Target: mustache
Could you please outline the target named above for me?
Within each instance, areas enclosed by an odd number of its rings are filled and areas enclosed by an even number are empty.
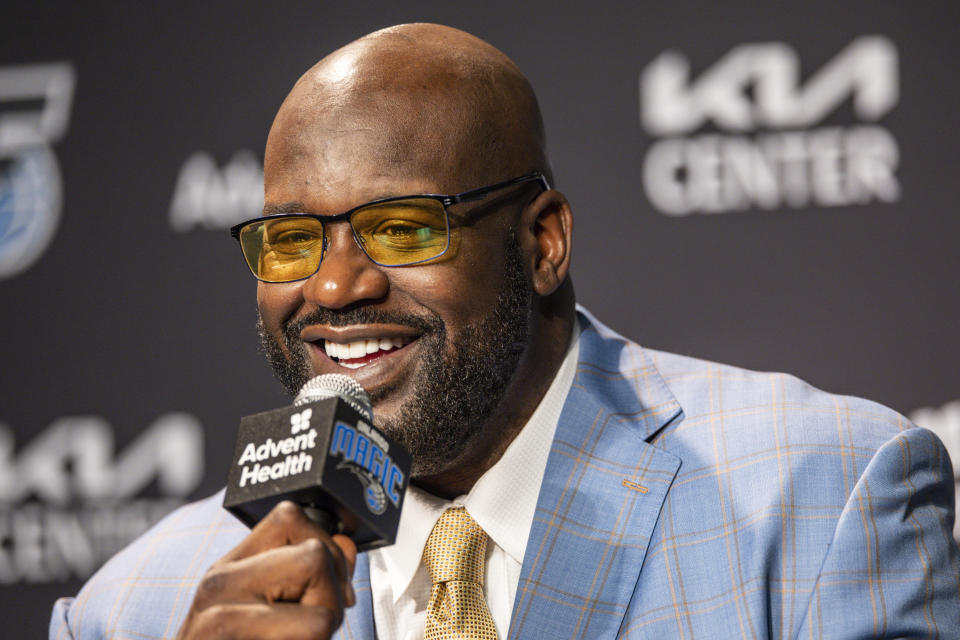
[[[414,328],[424,334],[431,333],[445,333],[445,325],[438,316],[418,315],[359,307],[343,310],[330,309],[320,307],[299,318],[290,320],[284,324],[284,335],[288,340],[299,341],[299,337],[303,329],[308,325],[321,324],[331,326],[344,326],[362,324],[396,324]]]

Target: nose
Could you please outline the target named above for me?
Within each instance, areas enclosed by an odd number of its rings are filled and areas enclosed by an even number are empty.
[[[377,265],[371,261],[355,241],[349,224],[344,222],[326,225],[327,248],[317,271],[305,281],[303,292],[304,299],[319,306],[334,309],[340,309],[360,302],[380,300],[386,296],[389,289],[389,281],[385,272]]]

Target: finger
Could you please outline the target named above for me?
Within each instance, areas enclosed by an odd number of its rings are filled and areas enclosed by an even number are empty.
[[[328,534],[318,525],[307,518],[302,509],[291,501],[282,501],[275,506],[262,521],[258,523],[241,543],[221,559],[227,562],[255,555],[265,550],[285,545],[299,543],[309,538],[329,538]]]
[[[229,603],[211,607],[198,614],[188,622],[189,628],[182,629],[181,638],[213,639],[228,638],[240,640],[270,638],[274,637],[295,640],[328,640],[340,625],[342,617],[323,607],[284,603]]]
[[[355,563],[356,550],[356,546],[350,538],[341,534],[336,534],[331,537],[326,537],[321,539],[336,562],[336,569],[338,578],[343,582],[348,584],[352,581],[353,567]],[[348,560],[345,551],[352,553],[352,559]]]
[[[349,607],[356,604],[356,597],[352,583],[352,579],[355,568],[358,550],[353,540],[346,536],[341,534],[337,534],[332,537],[331,541],[340,551],[339,557],[343,559],[343,579],[345,584],[346,606]]]
[[[287,545],[267,550],[254,556],[216,565],[205,575],[198,588],[195,598],[195,607],[201,610],[221,602],[258,600],[268,602],[285,601],[324,606],[339,612],[348,600],[346,588],[337,571],[338,561],[323,542],[316,538],[311,538],[296,545]]]
[[[296,598],[302,605],[323,607],[335,613],[338,627],[342,618],[344,606],[348,606],[348,594],[352,587],[339,574],[337,567],[343,563],[342,554],[338,550],[339,562],[326,544],[314,537],[293,548],[304,549],[303,559],[309,558],[309,569],[307,579]]]
[[[352,576],[357,550],[353,541],[344,536],[339,536],[336,544],[324,530],[308,518],[300,507],[289,501],[283,501],[275,506],[267,516],[252,530],[250,535],[216,564],[213,569],[227,569],[227,565],[238,560],[254,556],[270,549],[302,542],[308,539],[319,539],[325,544],[334,560],[337,576],[341,584],[346,606],[352,606],[356,601],[355,593],[352,586]],[[349,561],[345,555],[344,550],[349,554]]]

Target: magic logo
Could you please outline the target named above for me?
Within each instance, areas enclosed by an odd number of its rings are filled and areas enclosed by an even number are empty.
[[[343,422],[336,422],[329,452],[331,456],[342,456],[342,461],[338,467],[342,465],[355,473],[364,485],[367,507],[374,513],[382,513],[386,506],[383,496],[384,492],[394,506],[398,508],[400,500],[400,490],[404,485],[405,475],[388,454],[389,444],[381,435],[361,420],[355,428]]]

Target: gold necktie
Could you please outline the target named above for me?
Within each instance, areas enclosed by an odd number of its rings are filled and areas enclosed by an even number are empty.
[[[483,580],[487,535],[461,506],[449,509],[443,513],[430,534],[423,553],[423,561],[432,578],[431,596],[428,605],[424,640],[451,640],[456,639],[497,640],[497,631],[483,595]]]

